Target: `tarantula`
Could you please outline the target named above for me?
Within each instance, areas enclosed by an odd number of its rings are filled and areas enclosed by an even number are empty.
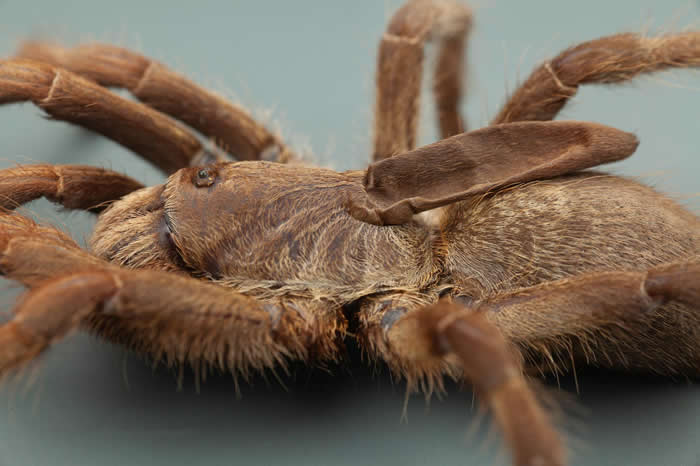
[[[637,182],[584,169],[625,158],[637,149],[636,136],[595,123],[551,121],[582,84],[623,82],[638,75],[674,67],[700,67],[700,32],[693,31],[653,38],[624,33],[581,43],[539,66],[511,97],[489,126],[467,133],[459,113],[464,49],[472,18],[468,7],[448,1],[411,0],[394,14],[379,45],[373,161],[365,171],[339,172],[306,165],[284,142],[240,109],[154,61],[125,49],[99,44],[67,48],[45,42],[26,42],[15,58],[0,62],[0,103],[32,101],[51,116],[96,131],[134,151],[170,175],[165,184],[150,188],[114,171],[84,166],[27,165],[0,171],[0,272],[30,288],[15,308],[14,318],[0,327],[0,376],[26,363],[73,330],[81,327],[167,363],[216,368],[243,374],[296,360],[321,362],[336,359],[350,326],[368,355],[384,361],[413,388],[440,389],[443,375],[469,380],[498,421],[518,465],[564,465],[566,449],[533,394],[526,373],[566,371],[575,361],[606,367],[697,376],[700,363],[700,219],[672,201]],[[10,210],[42,195],[70,209],[86,209],[100,214],[87,252],[56,228],[40,225]],[[442,141],[415,150],[424,48],[429,40],[437,44],[434,90]],[[209,150],[174,118],[213,139],[223,151]],[[102,86],[126,88],[143,103],[123,99]]]

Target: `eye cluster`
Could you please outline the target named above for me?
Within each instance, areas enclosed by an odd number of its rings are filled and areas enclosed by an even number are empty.
[[[208,187],[214,184],[216,180],[217,172],[215,168],[209,167],[205,167],[198,170],[195,174],[193,182],[196,187]]]

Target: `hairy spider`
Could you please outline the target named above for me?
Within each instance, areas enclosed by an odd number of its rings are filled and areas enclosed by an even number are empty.
[[[296,359],[311,362],[336,359],[349,325],[369,355],[385,361],[394,372],[428,392],[440,387],[443,375],[470,380],[492,411],[519,464],[564,464],[565,449],[530,389],[525,371],[564,372],[576,361],[607,367],[696,376],[700,361],[698,306],[700,299],[700,220],[677,204],[635,181],[582,170],[630,156],[638,146],[635,136],[594,123],[551,121],[582,84],[622,82],[642,73],[700,65],[700,33],[693,31],[651,39],[628,33],[585,42],[544,63],[518,88],[489,126],[467,133],[458,112],[464,47],[472,16],[464,6],[449,2],[413,0],[393,15],[379,48],[373,163],[366,171],[339,172],[306,166],[279,137],[265,129],[244,111],[151,60],[124,49],[98,44],[67,48],[42,42],[26,42],[15,59],[0,62],[0,103],[31,100],[54,118],[78,124],[116,140],[171,175],[164,185],[148,188],[121,174],[93,167],[36,165],[0,170],[0,203],[8,210],[42,195],[69,208],[95,210],[100,216],[87,253],[60,231],[6,211],[0,217],[0,271],[29,287],[10,321],[0,328],[0,375],[27,362],[79,326],[166,362],[248,373]],[[424,46],[429,40],[438,44],[434,88],[442,141],[415,150]],[[240,163],[227,162],[228,155],[206,150],[195,135],[166,114],[205,134]],[[143,104],[121,98],[101,86],[129,89]]]

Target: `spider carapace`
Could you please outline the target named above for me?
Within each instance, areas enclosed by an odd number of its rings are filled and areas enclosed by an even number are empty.
[[[0,272],[28,287],[11,320],[0,326],[0,376],[25,364],[75,328],[84,328],[170,364],[212,367],[244,375],[298,359],[309,363],[336,360],[350,327],[366,353],[408,380],[409,389],[440,390],[444,376],[467,379],[493,413],[518,465],[566,463],[565,447],[532,391],[529,376],[569,370],[574,363],[696,377],[700,363],[700,219],[680,205],[636,181],[586,169],[629,157],[639,145],[635,135],[595,123],[552,120],[582,84],[623,82],[640,74],[671,68],[700,66],[700,32],[691,31],[654,38],[625,33],[582,43],[541,64],[513,94],[489,126],[468,132],[459,113],[464,49],[472,13],[463,5],[447,1],[411,0],[393,16],[379,46],[373,162],[366,170],[339,173],[303,162],[281,139],[251,118],[247,112],[154,61],[125,49],[99,43],[69,48],[42,42],[26,42],[15,58],[0,63],[0,103],[32,101],[53,117],[99,132],[139,154],[170,175],[163,185],[148,188],[122,174],[86,166],[27,165],[0,171]],[[100,214],[87,252],[55,227],[39,225],[10,210],[42,195],[68,208],[92,210]],[[430,41],[438,46],[433,86],[442,141],[415,149],[424,45]],[[182,122],[216,141],[222,150],[210,152]],[[125,100],[102,86],[126,87],[142,102]]]

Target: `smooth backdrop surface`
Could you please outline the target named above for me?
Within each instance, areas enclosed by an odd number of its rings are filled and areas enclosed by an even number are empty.
[[[55,347],[43,360],[32,380],[0,386],[0,466],[51,465],[225,465],[369,465],[478,465],[507,460],[483,427],[467,435],[478,414],[471,408],[471,395],[451,385],[449,395],[428,405],[417,395],[408,403],[408,422],[400,422],[405,386],[390,379],[385,370],[367,370],[355,351],[346,365],[331,368],[333,375],[298,367],[281,381],[257,379],[237,400],[232,380],[227,375],[208,379],[197,394],[191,374],[186,375],[183,390],[178,392],[175,375],[149,366],[118,348],[81,335]],[[237,98],[260,116],[272,115],[296,148],[311,147],[321,163],[343,169],[363,167],[369,155],[375,47],[389,14],[401,3],[397,0],[313,1],[100,1],[78,0],[44,1],[0,0],[0,54],[9,55],[20,38],[38,35],[53,36],[72,43],[94,38],[132,47],[169,64],[203,84]],[[480,0],[475,6],[476,25],[469,48],[469,83],[464,108],[472,129],[485,124],[502,102],[505,94],[541,60],[578,41],[622,31],[675,30],[700,23],[698,2],[645,0],[532,1]],[[680,382],[605,374],[584,374],[579,378],[581,395],[565,421],[573,435],[575,465],[700,465],[700,387]],[[698,210],[700,185],[700,76],[697,71],[659,74],[620,88],[584,88],[563,113],[562,118],[593,120],[637,133],[642,142],[634,157],[611,168],[616,173],[639,176]],[[160,183],[162,175],[114,143],[60,123],[46,121],[33,105],[0,107],[0,167],[19,162],[86,163],[118,169],[148,184]],[[61,225],[79,239],[86,238],[93,221],[89,214],[61,212],[42,200],[28,207],[38,217]],[[18,290],[7,282],[2,292],[1,311],[8,311]],[[430,107],[426,107],[421,143],[434,141]],[[573,392],[570,379],[562,384]]]

